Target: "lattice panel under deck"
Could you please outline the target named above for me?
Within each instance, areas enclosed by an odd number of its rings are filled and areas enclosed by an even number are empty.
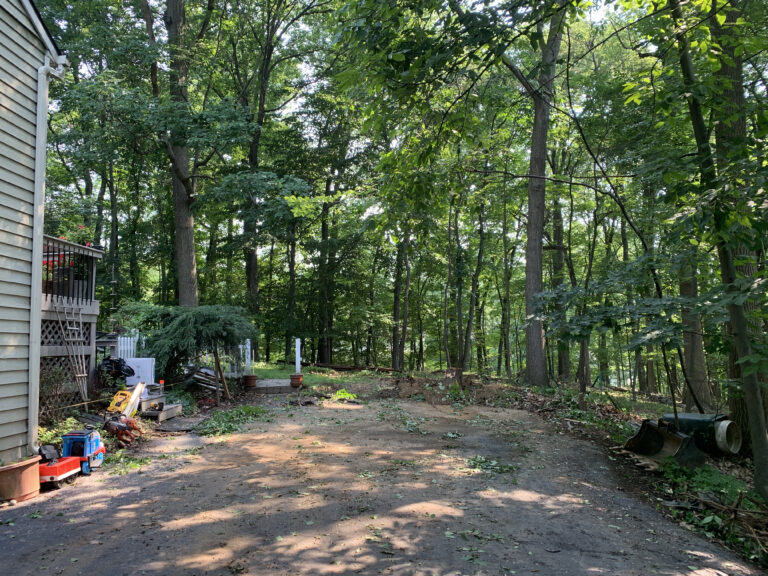
[[[58,320],[49,320],[43,319],[41,322],[41,346],[64,346],[65,344],[60,325]],[[91,346],[91,324],[84,322],[83,325],[83,335],[85,339],[84,346]]]
[[[55,420],[60,420],[68,415],[68,408],[83,402],[77,385],[72,375],[72,369],[68,357],[62,356],[41,358],[41,384],[39,410],[39,416],[41,423],[45,424]],[[51,372],[65,374],[69,378],[57,378],[46,380],[44,375]],[[90,360],[88,355],[85,360]]]

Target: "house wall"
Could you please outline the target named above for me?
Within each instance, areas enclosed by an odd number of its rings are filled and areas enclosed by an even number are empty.
[[[34,199],[36,114],[37,98],[37,70],[44,63],[45,49],[20,0],[3,0],[0,4],[0,457],[7,462],[26,455],[28,416],[30,319]]]

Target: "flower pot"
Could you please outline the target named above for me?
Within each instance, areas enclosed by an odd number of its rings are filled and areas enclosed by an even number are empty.
[[[257,386],[258,376],[256,375],[244,375],[243,378],[243,385],[247,388],[254,388]]]
[[[298,373],[300,374],[291,374],[290,377],[290,383],[292,387],[297,388],[301,386],[303,381],[303,374]]]
[[[30,499],[36,497],[39,493],[40,486],[39,473],[39,466],[40,456],[37,455],[26,460],[16,463],[0,467],[0,500],[12,500],[21,501]]]

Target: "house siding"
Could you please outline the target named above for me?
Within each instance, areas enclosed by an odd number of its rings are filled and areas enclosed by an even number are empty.
[[[46,50],[21,2],[17,0],[1,0],[0,5],[0,459],[11,461],[26,454],[28,425],[29,383],[30,320],[34,198],[37,70],[44,62]]]

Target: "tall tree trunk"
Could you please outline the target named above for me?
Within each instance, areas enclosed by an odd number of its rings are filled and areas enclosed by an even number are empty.
[[[411,279],[411,268],[407,250],[409,249],[406,243],[404,256],[405,276],[405,285],[403,293],[402,317],[400,338],[399,342],[398,363],[401,370],[405,368],[404,361],[405,344],[407,336],[407,332],[409,312],[409,306]]]
[[[377,268],[379,257],[381,250],[381,246],[377,245],[372,262],[368,293],[368,312],[369,312],[366,344],[365,365],[370,366],[376,363],[375,345],[376,346],[374,321],[375,293],[375,280],[378,272]]]
[[[194,235],[194,218],[192,208],[194,196],[194,179],[190,177],[189,152],[183,135],[172,129],[170,135],[165,142],[171,165],[171,173],[174,215],[175,243],[174,250],[178,279],[178,297],[180,306],[198,306],[198,287]],[[170,52],[170,66],[169,93],[171,100],[181,106],[186,106],[188,99],[187,87],[189,67],[188,48],[183,45],[186,29],[185,0],[168,0],[164,17]]]
[[[292,355],[293,339],[297,336],[296,331],[295,313],[296,305],[296,263],[297,235],[297,222],[294,218],[290,223],[288,253],[288,267],[289,279],[285,319],[285,361],[288,362]]]
[[[226,219],[226,247],[227,247],[225,260],[226,266],[224,273],[224,285],[227,287],[234,285],[236,281],[236,272],[234,264],[234,258],[235,252],[232,248],[234,244],[235,226],[234,217],[231,216]],[[228,305],[232,305],[233,301],[233,294],[231,290],[226,290],[225,301]],[[254,349],[254,360],[259,362],[258,355],[258,345]],[[258,310],[254,313],[258,316]]]
[[[318,363],[332,363],[332,344],[331,329],[332,321],[331,298],[332,268],[329,223],[330,202],[323,202],[321,216],[321,238],[318,268],[319,294],[319,318],[320,322],[318,344]],[[326,178],[325,195],[331,194],[332,179]]]
[[[647,381],[645,373],[645,364],[643,361],[641,348],[637,348],[635,351],[635,380],[637,383],[639,393],[644,396],[648,394],[647,385]]]
[[[579,362],[577,368],[577,381],[579,385],[579,402],[583,402],[583,396],[591,382],[591,371],[589,345],[590,337],[588,335],[579,340]]]
[[[98,195],[97,196],[96,207],[97,215],[96,213],[94,232],[94,238],[93,242],[95,246],[101,246],[104,230],[104,203],[107,187],[107,179],[102,172],[101,177],[101,181]]]
[[[557,289],[565,283],[565,259],[564,230],[562,213],[559,201],[556,199],[554,208],[552,212],[553,234],[554,249],[552,258],[553,270],[552,278],[553,288]],[[556,343],[558,363],[557,372],[559,382],[569,383],[571,369],[569,340],[558,334]],[[566,309],[559,301],[555,312],[560,322],[564,324],[566,317]]]
[[[599,334],[598,343],[598,359],[600,378],[604,386],[610,386],[610,380],[609,355],[607,343],[607,332],[604,331]]]
[[[653,358],[653,345],[649,343],[646,347],[646,368],[645,372],[647,381],[646,386],[646,392],[649,396],[658,392],[656,376],[655,362]]]
[[[201,274],[201,279],[199,286],[200,298],[204,303],[214,301],[216,297],[215,292],[217,281],[218,255],[218,226],[216,222],[211,221],[209,224],[208,245],[205,256],[205,262]]]
[[[508,379],[512,378],[511,361],[511,348],[510,335],[511,313],[511,280],[512,266],[510,260],[510,252],[508,236],[508,231],[507,194],[504,195],[503,218],[502,240],[503,254],[503,298],[501,298],[502,306],[502,320],[501,333],[500,356],[503,350],[505,372]],[[515,249],[513,246],[511,253],[514,255]]]
[[[488,368],[487,363],[486,342],[484,322],[485,312],[485,301],[483,298],[475,308],[474,330],[475,336],[475,344],[477,359],[477,372],[480,374],[486,374]]]
[[[112,272],[116,294],[111,306],[116,309],[119,302],[119,286],[121,285],[120,262],[120,224],[119,209],[117,201],[117,188],[115,184],[115,169],[111,161],[107,169],[107,187],[109,190],[109,262]]]
[[[471,281],[471,285],[470,300],[468,309],[466,326],[463,339],[464,345],[461,355],[461,360],[460,365],[463,370],[467,370],[467,364],[471,356],[472,326],[475,320],[475,309],[478,304],[479,292],[479,280],[482,269],[484,253],[485,233],[482,206],[478,216],[478,249],[475,267]]]
[[[527,235],[525,275],[526,337],[526,380],[529,385],[546,386],[548,382],[545,353],[545,344],[543,324],[536,314],[536,299],[543,287],[543,240],[545,209],[547,142],[550,120],[550,111],[554,96],[554,83],[556,63],[559,55],[565,12],[565,0],[557,0],[556,13],[550,18],[547,42],[541,42],[541,64],[537,88],[532,87],[528,80],[511,60],[505,56],[503,61],[527,90],[534,103],[534,115],[530,150]]]
[[[244,248],[246,284],[248,300],[249,310],[259,321],[260,305],[259,271],[258,248],[249,248]],[[252,347],[254,351],[254,361],[259,362],[259,340],[257,335],[253,343]]]
[[[403,279],[402,280],[405,256],[405,247],[404,240],[401,238],[398,244],[394,274],[392,328],[391,361],[392,369],[398,371],[402,369],[400,355],[400,327],[401,305],[401,298]]]
[[[138,249],[138,242],[134,240],[128,244],[128,252],[129,274],[132,300],[139,300],[142,293],[140,275]],[[133,200],[134,208],[131,212],[129,222],[129,231],[130,237],[134,239],[137,237],[139,225],[143,218],[143,214],[140,181],[140,172],[134,168],[134,198]]]
[[[453,232],[454,236],[454,285],[452,286],[455,318],[455,324],[451,332],[455,339],[456,358],[454,365],[457,370],[457,377],[460,381],[461,376],[461,372],[464,368],[464,326],[463,305],[464,279],[466,272],[465,252],[463,247],[459,230],[459,211],[462,201],[460,195],[454,214]]]
[[[748,425],[753,454],[755,490],[768,501],[768,436],[766,432],[766,414],[757,370],[754,364],[751,337],[752,328],[745,307],[737,297],[741,291],[736,284],[738,278],[734,248],[726,243],[725,235],[728,231],[728,207],[719,200],[713,205],[715,233],[719,236],[717,246],[721,270],[721,280],[730,295],[728,310],[736,355],[742,368],[741,383],[748,416]],[[740,15],[738,2],[734,1],[724,9],[728,26],[722,28],[713,17],[713,30],[723,52],[717,75],[722,79],[720,121],[716,123],[715,133],[721,172],[727,173],[726,167],[730,159],[732,147],[737,148],[746,134],[746,124],[744,116],[743,63],[732,40],[733,26]],[[702,183],[708,189],[718,189],[717,175],[701,106],[695,89],[697,85],[689,44],[684,30],[679,30],[676,35],[684,84],[688,93],[689,114],[697,145]],[[668,0],[676,25],[682,20],[682,12],[678,0]]]
[[[709,412],[712,408],[712,401],[710,388],[707,380],[703,341],[702,327],[700,317],[690,306],[683,304],[681,314],[683,327],[684,361],[689,383],[695,395],[705,412]],[[695,264],[691,266],[690,261],[683,266],[679,286],[680,297],[692,300],[698,298],[697,270]],[[690,412],[695,404],[690,390],[686,387],[683,397],[685,404],[686,411]],[[695,256],[692,261],[696,261]]]
[[[268,261],[268,276],[266,285],[267,291],[266,301],[268,306],[270,306],[274,293],[273,281],[274,271],[275,239],[271,239]],[[264,344],[265,348],[265,359],[268,364],[270,362],[272,334],[272,322],[264,322],[264,336],[265,340]]]

